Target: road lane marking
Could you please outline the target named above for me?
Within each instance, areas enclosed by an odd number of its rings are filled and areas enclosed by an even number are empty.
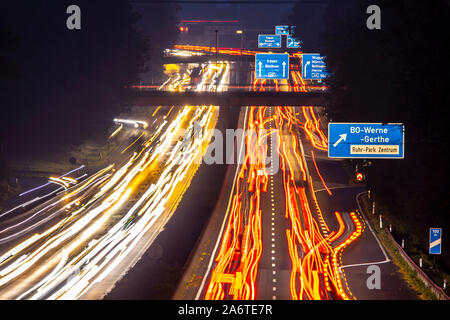
[[[327,189],[332,190],[338,189],[355,188],[362,188],[362,186],[354,186],[348,185],[350,186],[342,186],[330,187]],[[315,193],[320,192],[326,191],[327,190],[323,188],[321,189],[317,189],[314,191]]]
[[[368,191],[363,191],[365,192],[362,192],[357,195],[356,196],[356,200],[359,210],[360,214],[364,219],[366,223],[366,224],[377,242],[382,252],[385,257],[385,260],[390,260],[387,254],[373,230],[366,218],[364,214],[363,216],[363,209],[362,211],[359,201],[360,194],[361,195],[367,192]]]
[[[390,262],[392,260],[387,260],[375,262],[361,263],[357,264],[345,265],[339,267],[339,269],[351,267],[360,266],[373,265],[378,264],[382,264]]]
[[[216,256],[216,252],[219,246],[227,219],[230,207],[231,201],[233,197],[236,181],[238,175],[239,169],[242,165],[238,165],[236,169],[232,187],[227,207],[226,213],[224,216],[223,222],[214,249],[211,255],[210,262],[209,262],[207,270],[197,293],[195,300],[199,300],[201,293],[202,292],[209,274],[210,274],[211,268]],[[249,108],[247,106],[246,108],[243,125],[244,129],[246,127],[248,112]],[[241,147],[239,153],[239,159],[241,159],[244,143],[244,138],[241,142]]]

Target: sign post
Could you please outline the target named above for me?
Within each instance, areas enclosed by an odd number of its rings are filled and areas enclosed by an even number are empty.
[[[278,35],[289,35],[289,26],[285,25],[281,26],[276,26],[275,29],[275,34]]]
[[[328,126],[328,142],[329,140],[328,155],[329,158],[367,158],[390,159],[404,159],[404,124],[361,123],[338,123],[330,122]]]
[[[258,35],[258,48],[281,48],[281,35],[268,35],[260,34],[262,35]]]
[[[289,54],[275,54],[265,53],[263,54],[255,54],[255,75],[257,79],[289,79]]]
[[[287,35],[286,40],[287,38],[286,47],[289,48],[301,48],[301,46],[302,42],[289,35]]]
[[[328,77],[328,73],[326,69],[324,58],[319,54],[302,54],[302,77],[307,80],[320,80],[324,79]]]
[[[440,255],[441,253],[442,232],[442,228],[430,228],[429,235],[429,254]]]

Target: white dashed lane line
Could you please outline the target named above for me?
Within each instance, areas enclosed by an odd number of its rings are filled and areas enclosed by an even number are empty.
[[[273,292],[276,292],[277,288],[276,285],[277,281],[276,276],[276,272],[275,268],[276,266],[275,262],[276,258],[275,255],[276,251],[275,247],[275,209],[274,192],[274,188],[273,175],[270,175],[270,189],[272,213],[271,224],[271,236],[272,234],[271,252],[272,270],[272,274]],[[270,144],[270,152],[273,158],[273,135],[271,135],[270,138],[271,143]],[[270,111],[271,115],[273,115],[273,109],[271,106]],[[271,299],[276,300],[276,295],[273,295]],[[270,129],[272,129],[272,123],[270,123]]]

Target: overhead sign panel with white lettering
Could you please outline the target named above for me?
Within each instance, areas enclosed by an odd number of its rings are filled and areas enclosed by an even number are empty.
[[[276,26],[275,29],[275,34],[278,35],[289,35],[289,27],[288,25],[285,25],[281,26]]]
[[[286,47],[289,48],[301,48],[302,44],[302,41],[298,40],[293,37],[289,35],[287,37]]]
[[[258,35],[258,47],[261,48],[281,48],[281,35],[268,35],[260,34],[262,35]]]
[[[329,158],[369,158],[392,159],[404,159],[404,124],[398,124],[364,123],[338,123],[330,122],[328,126],[328,140],[329,144],[328,151]]]
[[[310,80],[320,80],[325,79],[328,75],[325,64],[324,57],[319,54],[302,54],[302,75],[303,79]]]
[[[289,54],[276,54],[268,53],[266,54],[255,54],[255,75],[257,79],[289,79]]]

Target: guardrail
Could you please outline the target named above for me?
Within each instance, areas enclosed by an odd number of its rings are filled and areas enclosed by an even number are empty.
[[[410,267],[417,272],[417,275],[426,286],[441,300],[449,300],[450,298],[443,290],[442,288],[432,281],[420,267],[414,262],[397,242],[390,232],[386,228],[386,232],[394,244],[397,248],[400,254]]]
[[[395,239],[386,227],[384,230],[398,250],[400,254],[406,263],[415,271],[416,271],[417,275],[422,282],[426,286],[441,300],[450,300],[450,297],[444,292],[442,288],[432,281],[420,267],[416,265],[416,264],[408,255],[401,246]],[[360,209],[365,208],[359,204],[358,196],[368,192],[363,192],[357,195],[357,202]],[[367,211],[363,213],[367,216]]]

